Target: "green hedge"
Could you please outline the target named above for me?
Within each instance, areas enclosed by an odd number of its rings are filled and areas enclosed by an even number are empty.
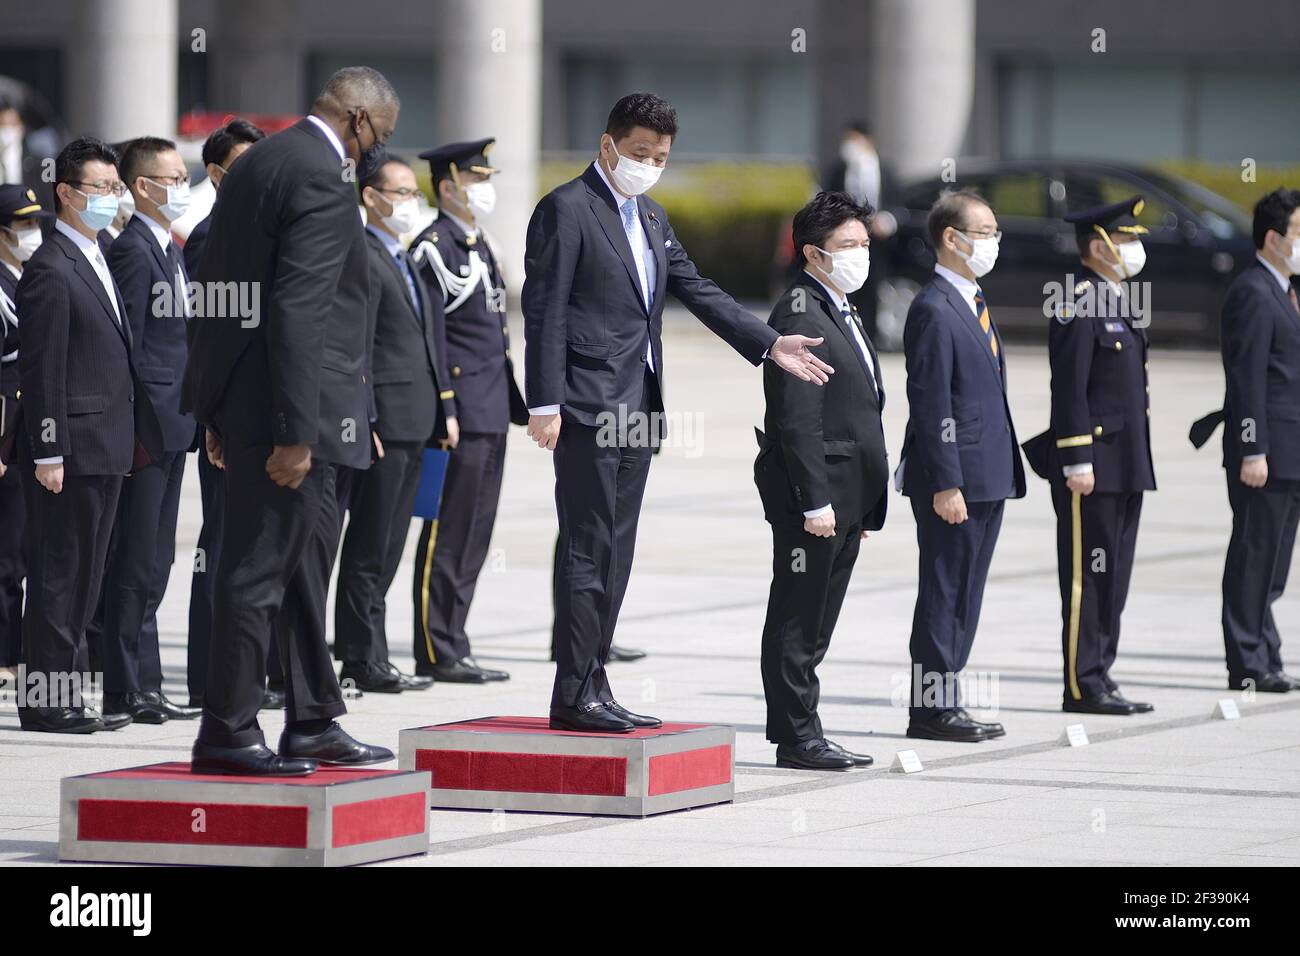
[[[1279,187],[1300,188],[1300,166],[1272,167],[1259,166],[1255,171],[1255,181],[1245,183],[1242,179],[1243,171],[1240,165],[1224,164],[1190,161],[1162,161],[1152,165],[1160,170],[1195,182],[1225,197],[1248,212],[1252,211],[1255,204],[1261,197]]]

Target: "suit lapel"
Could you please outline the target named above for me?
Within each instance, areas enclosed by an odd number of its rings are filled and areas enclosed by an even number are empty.
[[[935,281],[941,284],[950,305],[957,315],[960,322],[970,333],[975,340],[1001,385],[1005,389],[1005,383],[1002,366],[997,356],[993,354],[986,336],[970,306],[954,286],[941,276],[935,275]],[[1002,343],[992,319],[990,309],[990,321],[994,337],[998,344],[999,355],[1002,350]]]
[[[74,271],[89,288],[99,302],[107,320],[130,348],[129,332],[126,328],[126,315],[124,306],[114,284],[113,288],[117,298],[119,312],[115,313],[99,275],[81,250],[70,240],[56,230],[52,237],[60,243],[65,255],[71,260]],[[122,321],[117,320],[120,314]]]
[[[867,359],[859,348],[848,323],[830,299],[825,289],[816,280],[809,277],[803,284],[820,303],[823,312],[847,344],[852,354],[856,357],[865,377],[869,383],[875,382],[875,400],[878,408],[880,404],[879,383],[873,369],[868,367]],[[872,353],[872,365],[879,368],[869,342],[867,347]],[[865,334],[862,339],[867,342]]]
[[[643,230],[647,238],[647,242],[654,256],[656,267],[653,293],[652,308],[658,310],[666,290],[667,264],[664,230],[660,225],[660,220],[653,211],[648,211],[643,203],[638,202],[638,210]]]
[[[419,300],[419,312],[407,293],[408,288],[406,278],[402,273],[403,269],[397,258],[392,255],[382,240],[367,228],[367,240],[377,244],[378,250],[382,257],[387,263],[387,267],[402,291],[402,297],[414,321],[423,329],[424,304],[419,282],[415,283],[416,293]]]
[[[614,197],[591,165],[584,174],[584,181],[588,187],[590,204],[594,214],[603,231],[624,265],[637,300],[645,311],[645,304],[641,289],[639,275]]]
[[[1274,275],[1261,264],[1257,262],[1257,266],[1265,275],[1265,280],[1273,292],[1280,306],[1285,312],[1292,323],[1300,324],[1300,315],[1292,305],[1288,293],[1279,286]]]

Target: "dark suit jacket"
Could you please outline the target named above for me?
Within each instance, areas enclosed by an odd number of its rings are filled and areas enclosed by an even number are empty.
[[[0,393],[10,399],[14,399],[18,388],[18,366],[16,361],[0,364]],[[0,355],[7,354],[19,348],[19,329],[0,318]],[[0,291],[16,306],[16,290],[18,281],[5,265],[0,265]],[[16,410],[16,405],[9,411],[12,415]]]
[[[643,388],[647,335],[651,343],[659,395],[663,395],[664,362],[660,339],[665,293],[670,292],[703,323],[756,366],[778,336],[769,326],[750,314],[711,281],[701,276],[675,236],[662,207],[644,195],[637,198],[640,219],[657,266],[651,312],[645,310],[636,268],[614,197],[592,165],[579,177],[554,189],[537,206],[528,226],[522,304],[526,335],[525,382],[528,408],[562,403],[564,419],[593,427],[602,411],[617,414],[620,405],[635,410]]]
[[[131,326],[134,365],[160,421],[165,451],[186,451],[192,447],[195,433],[194,418],[180,411],[181,385],[187,358],[187,323],[183,302],[177,299],[174,276],[162,249],[145,221],[134,215],[111,247],[107,260],[119,292],[126,305],[126,315]],[[154,294],[160,287],[168,290],[161,296]]]
[[[889,472],[881,416],[885,398],[875,351],[865,334],[876,378],[873,383],[853,335],[822,285],[803,272],[775,305],[768,324],[779,334],[799,334],[826,339],[812,351],[837,371],[824,386],[802,381],[769,362],[764,368],[765,422],[755,466],[755,478],[768,522],[802,527],[805,512],[831,503],[839,525],[861,522],[864,529],[876,530],[883,526],[887,505]]]
[[[16,290],[19,315],[35,317],[24,324],[19,369],[25,442],[20,443],[23,460],[63,456],[65,476],[121,476],[147,463],[161,453],[161,435],[150,401],[139,384],[131,360],[131,332],[125,305],[118,295],[119,324],[101,280],[83,253],[71,240],[55,230],[29,260]]]
[[[195,225],[186,239],[182,252],[186,271],[191,277],[198,274],[198,269],[211,225],[212,216],[210,212],[209,215]]]
[[[322,132],[306,119],[253,145],[222,182],[197,280],[204,283],[239,283],[258,290],[260,309],[255,323],[232,317],[202,315],[193,319],[192,347],[184,383],[182,407],[227,439],[257,445],[311,445],[316,459],[361,469],[368,468],[371,456],[369,387],[365,377],[369,265],[353,182],[344,179],[342,162]]]
[[[1230,287],[1221,312],[1221,347],[1226,383],[1224,406],[1223,465],[1237,471],[1244,455],[1267,454],[1270,479],[1300,480],[1300,318],[1274,276],[1258,261],[1238,275]]]
[[[993,501],[1025,495],[1024,470],[1007,400],[1003,345],[999,336],[999,355],[996,359],[973,311],[954,286],[936,273],[917,295],[908,312],[904,334],[909,414],[901,457],[903,461],[903,494],[909,497],[929,497],[938,491],[958,487],[967,501]],[[997,305],[990,304],[991,319]]]
[[[413,305],[400,265],[379,237],[367,229],[366,240],[371,277],[369,306],[373,331],[371,365],[377,419],[372,425],[384,441],[423,442],[446,435],[445,418],[456,414],[455,401],[449,390],[441,398],[439,384],[448,378],[442,358],[446,350],[441,296],[430,295],[417,274],[412,274],[419,300],[419,310]]]

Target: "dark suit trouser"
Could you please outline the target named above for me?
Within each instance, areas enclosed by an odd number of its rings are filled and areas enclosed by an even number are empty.
[[[555,450],[556,498],[560,540],[556,580],[554,636],[556,655],[556,673],[551,706],[568,707],[614,699],[605,672],[605,664],[630,576],[639,514],[653,451],[649,444],[634,448],[621,441],[608,441],[601,429],[565,421]],[[647,394],[654,384],[648,375],[640,409],[648,409]]]
[[[1095,493],[1085,496],[1072,493],[1063,482],[1053,481],[1050,489],[1057,518],[1058,575],[1062,604],[1064,697],[1074,700],[1098,696],[1118,689],[1109,673],[1116,656],[1122,617],[1130,584],[1143,497],[1142,493]]]
[[[50,675],[79,671],[85,667],[85,635],[99,596],[123,476],[65,476],[63,489],[57,496],[38,484],[32,463],[20,461],[28,522],[24,539],[27,570],[27,598],[23,620],[23,653],[28,672]],[[77,701],[52,701],[47,706],[81,706]]]
[[[158,462],[124,479],[105,576],[100,656],[104,673],[104,693],[117,694],[161,691],[162,680],[156,611],[165,593],[175,556],[176,525],[186,458],[185,452],[166,452]]]
[[[499,504],[507,436],[503,433],[470,433],[462,433],[456,448],[450,452],[438,521],[424,521],[417,544],[413,582],[413,597],[415,612],[413,653],[417,664],[449,663],[466,657],[472,652],[465,626],[479,576],[487,557]]]
[[[263,697],[266,661],[274,626],[285,674],[286,722],[339,716],[346,710],[325,639],[326,590],[338,539],[338,515],[335,494],[335,465],[316,460],[298,489],[278,487],[264,470],[270,446],[227,444],[224,449],[227,504],[221,546],[222,559],[215,570],[212,637],[200,741],[217,746],[242,747],[265,742],[256,717]]]
[[[817,711],[821,687],[815,670],[826,654],[860,548],[861,526],[837,527],[834,538],[815,537],[797,526],[773,527],[773,576],[762,637],[761,668],[767,707],[766,736],[771,743],[794,744],[824,736]]]
[[[420,476],[424,445],[418,442],[386,442],[384,457],[373,463],[367,471],[354,472],[348,523],[341,550],[335,608],[334,655],[338,660],[356,662],[383,662],[389,659],[385,626],[386,596],[400,565]]]
[[[0,478],[0,666],[17,666],[22,660],[23,579],[26,573],[23,552],[23,532],[25,521],[25,503],[19,464],[7,468],[4,476]]]
[[[189,612],[189,632],[187,646],[187,685],[191,698],[202,698],[206,692],[213,617],[213,586],[221,552],[221,542],[225,510],[225,481],[223,471],[210,463],[205,448],[200,448],[197,457],[203,519],[197,542],[191,585]],[[272,640],[267,657],[267,675],[270,685],[281,686],[284,682],[278,645]]]
[[[988,571],[1000,529],[1005,501],[967,502],[968,520],[951,526],[934,512],[931,495],[910,498],[916,522],[919,551],[918,594],[914,614],[910,643],[913,672],[911,676],[912,697],[910,716],[921,721],[961,705],[956,678],[966,666],[976,633]]]
[[[1234,515],[1222,582],[1222,620],[1227,666],[1231,681],[1282,671],[1281,642],[1271,608],[1285,590],[1300,516],[1300,481],[1270,479],[1263,489],[1251,489],[1240,482],[1239,474],[1227,468],[1228,497]]]

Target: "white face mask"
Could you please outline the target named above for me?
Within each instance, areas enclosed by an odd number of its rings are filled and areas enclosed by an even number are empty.
[[[957,253],[968,265],[976,278],[982,277],[992,270],[997,260],[999,252],[999,240],[995,237],[972,238],[959,231],[956,233],[972,245],[971,253],[963,252],[958,246]]]
[[[466,189],[467,204],[476,217],[490,215],[495,207],[496,197],[495,188],[491,182],[482,181],[470,184]]]
[[[611,172],[614,185],[626,196],[636,196],[646,192],[656,184],[663,172],[663,168],[636,161],[619,155],[611,140],[611,147],[619,160]]]
[[[1290,254],[1284,258],[1285,263],[1291,275],[1300,274],[1300,239],[1292,240]]]
[[[382,218],[382,223],[394,233],[400,236],[413,231],[417,223],[419,214],[419,205],[416,197],[393,204],[391,214]]]
[[[870,271],[870,252],[868,247],[857,247],[838,251],[831,253],[818,247],[818,251],[831,257],[833,266],[827,275],[832,284],[845,295],[855,292],[865,283]]]
[[[1143,244],[1139,241],[1121,244],[1116,247],[1120,255],[1120,266],[1125,278],[1133,278],[1142,270],[1146,261],[1146,253]]]
[[[169,223],[181,218],[189,208],[191,201],[190,186],[188,182],[178,185],[166,185],[166,201],[158,206],[159,214],[165,218]],[[153,180],[146,180],[156,186],[164,185]]]
[[[36,250],[42,244],[43,238],[40,228],[22,230],[7,230],[8,234],[16,237],[17,243],[10,242],[7,235],[6,240],[14,257],[20,262],[27,262]]]

